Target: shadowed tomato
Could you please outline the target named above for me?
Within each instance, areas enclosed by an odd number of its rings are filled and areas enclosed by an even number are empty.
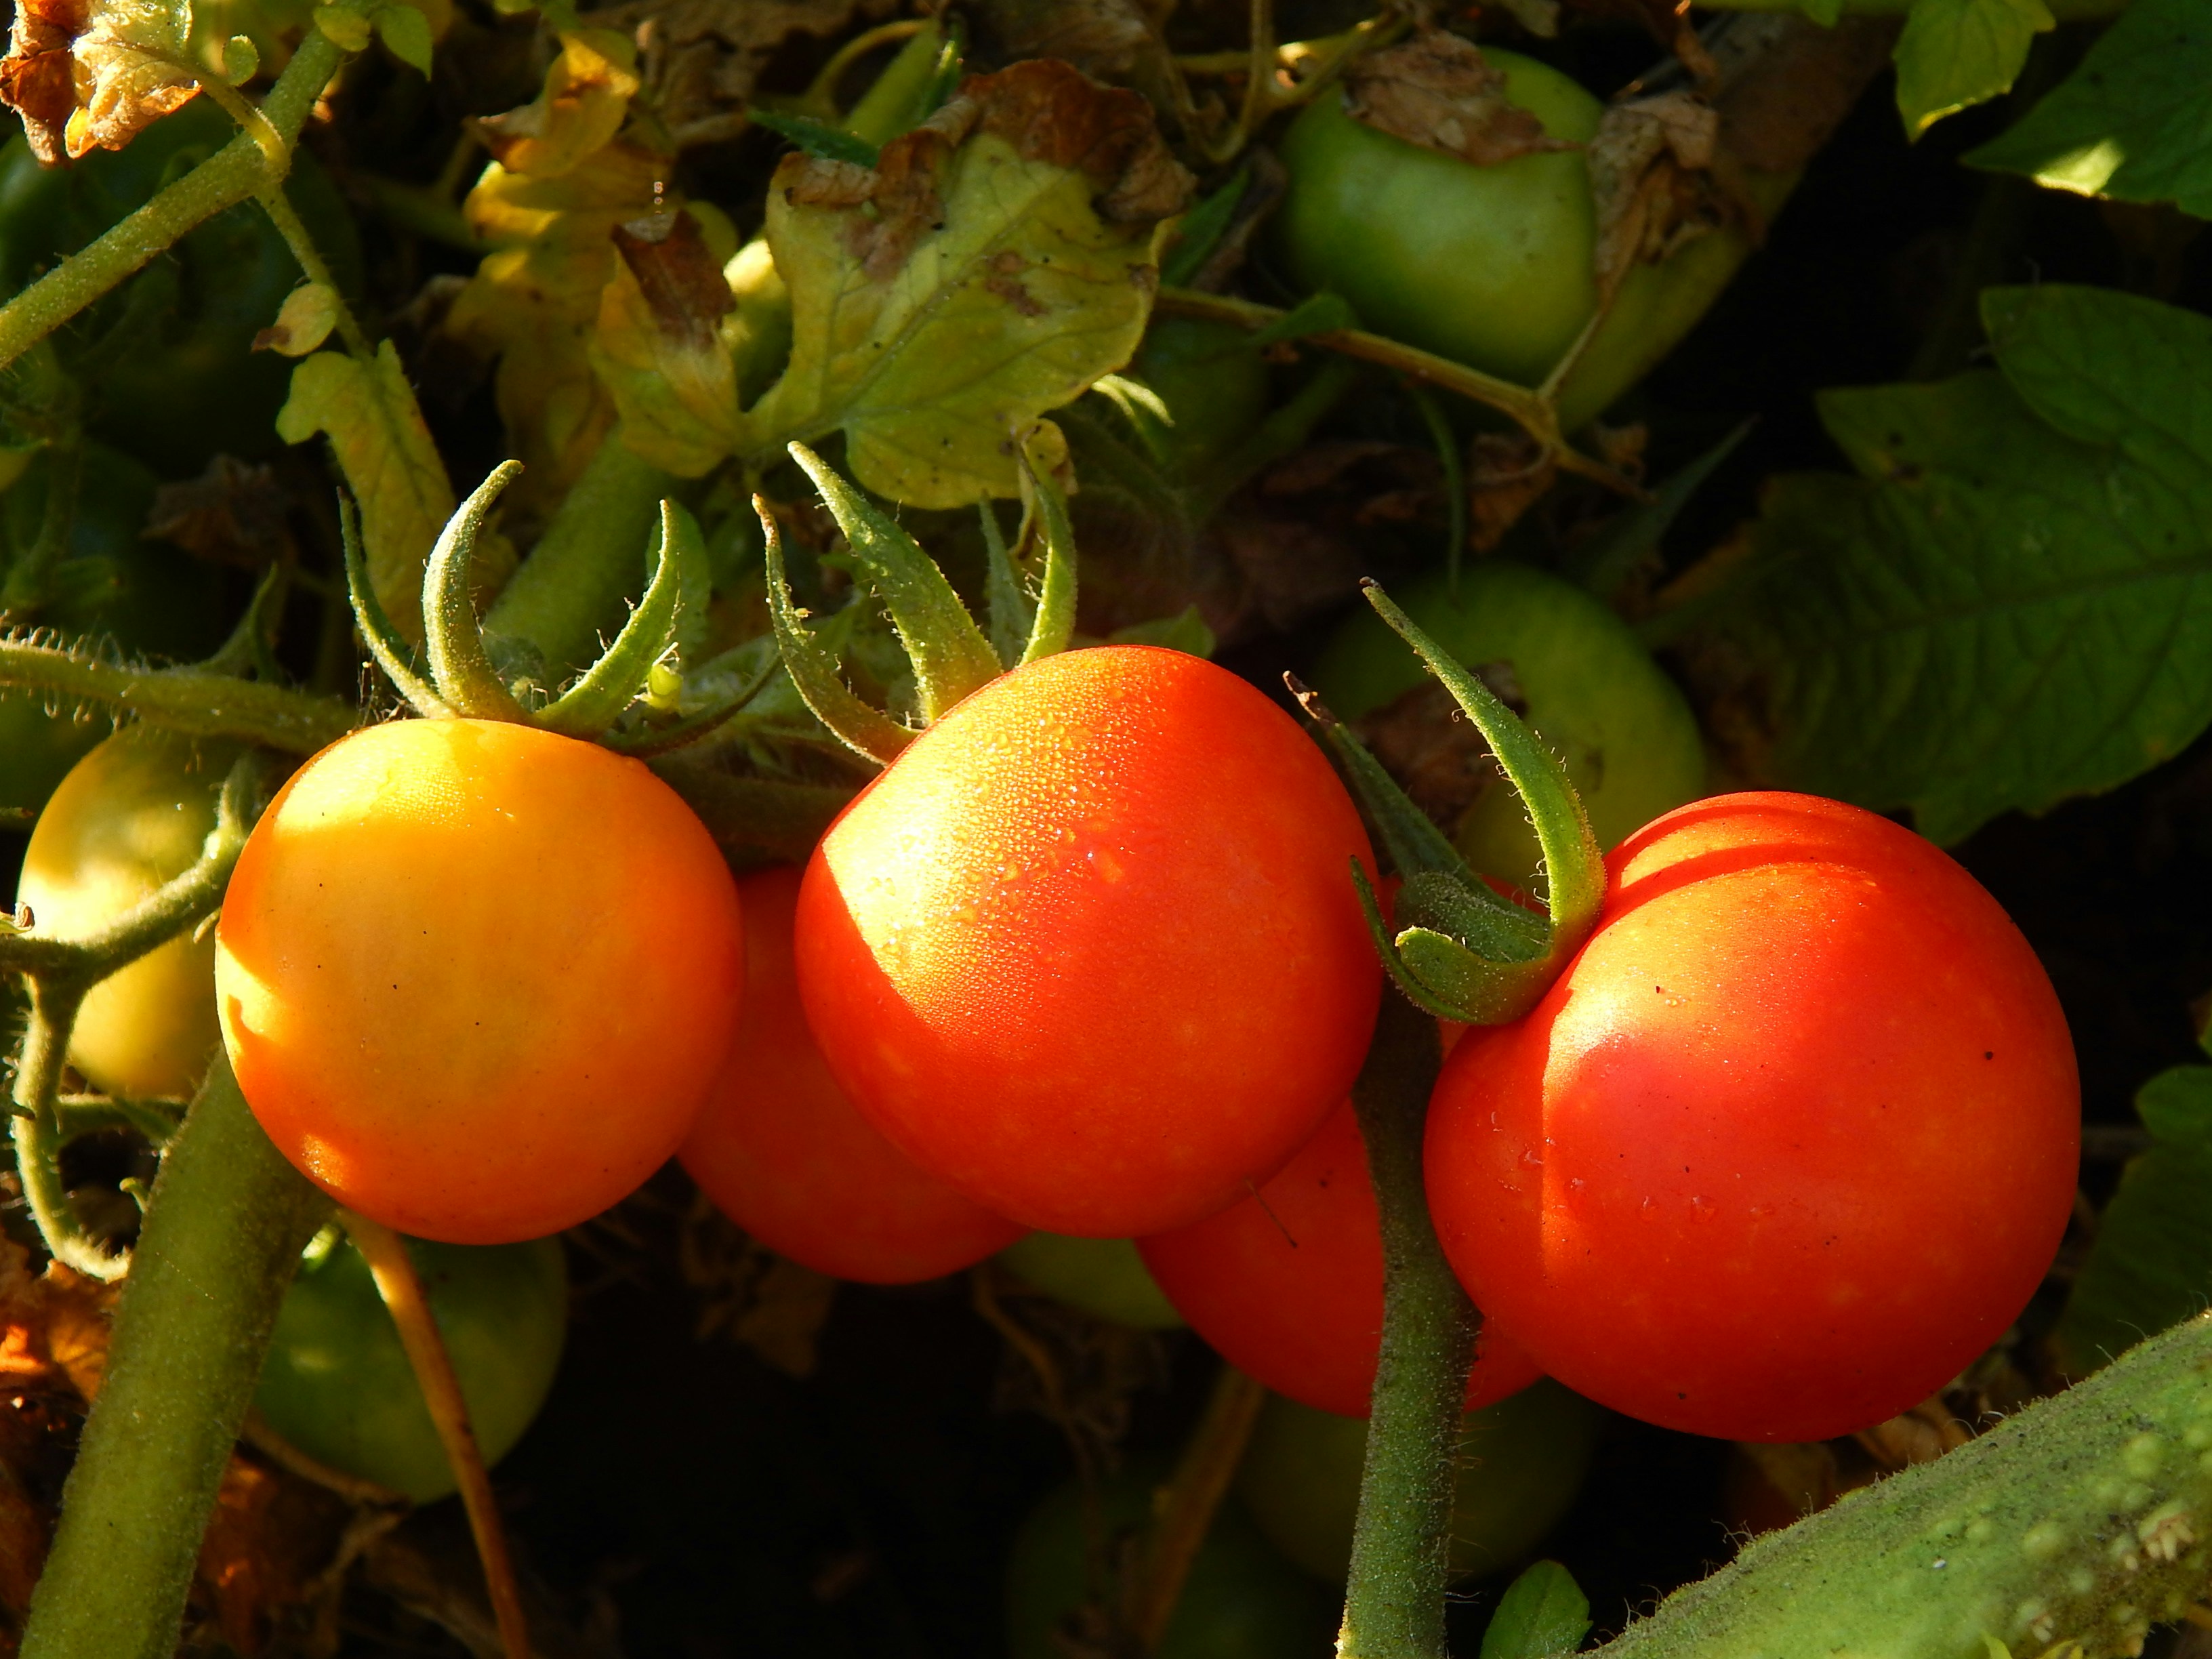
[[[216,988],[223,1036],[242,1093],[284,1156],[341,1203],[410,1235],[453,1243],[500,1243],[541,1237],[581,1221],[626,1195],[678,1150],[727,1053],[743,989],[744,946],[736,887],[711,836],[675,793],[637,761],[518,723],[442,718],[399,720],[357,731],[315,756],[289,781],[261,817],[236,865],[219,927]]]
[[[931,1279],[973,1264],[1018,1237],[1024,1230],[970,1201],[898,1152],[860,1115],[833,1078],[805,1024],[793,975],[792,925],[801,877],[799,868],[786,866],[748,875],[738,884],[746,921],[747,973],[745,1002],[728,1059],[680,1155],[687,1170],[724,1213],[770,1249],[820,1273],[871,1283],[905,1283]]]
[[[1133,1240],[1081,1238],[1045,1232],[1032,1232],[999,1253],[999,1262],[1027,1285],[1067,1305],[1110,1322],[1140,1329],[1182,1328],[1186,1322],[1161,1291],[1146,1267]]]
[[[1371,859],[1355,809],[1318,749],[1259,690],[1204,660],[1172,651],[1124,645],[1080,650],[1034,662],[986,685],[923,732],[828,832],[810,865],[798,909],[799,979],[809,1020],[840,1083],[891,1141],[990,1208],[1030,1225],[1091,1237],[1133,1236],[1186,1223],[1224,1206],[1285,1162],[1344,1094],[1361,1060],[1379,998],[1379,973],[1348,870]]]
[[[1337,1415],[1364,1419],[1370,1408],[1382,1323],[1383,1263],[1377,1210],[1355,1112],[1347,1101],[1331,1115],[1314,1139],[1253,1195],[1190,1226],[1139,1240],[1139,1248],[1159,1286],[1195,1330],[1229,1362],[1282,1395]],[[1486,1329],[1468,1383],[1467,1403],[1470,1409],[1501,1399],[1536,1380],[1539,1368],[1510,1341]]]
[[[2002,1333],[2043,1278],[2075,1193],[2080,1097],[2068,1029],[2041,964],[1993,899],[1940,849],[1885,818],[1831,800],[1773,793],[1722,797],[1676,810],[1631,838],[1609,857],[1610,890],[1596,931],[1524,1022],[1470,1033],[1446,1063],[1428,1120],[1426,1187],[1444,1249],[1475,1301],[1551,1375],[1602,1404],[1668,1427],[1753,1441],[1823,1439],[1881,1420],[1928,1397]]]

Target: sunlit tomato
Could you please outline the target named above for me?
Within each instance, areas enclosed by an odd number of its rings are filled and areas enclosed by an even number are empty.
[[[1139,1329],[1180,1328],[1185,1322],[1150,1275],[1133,1240],[1079,1238],[1047,1232],[1033,1232],[1000,1252],[998,1261],[1026,1284],[1066,1304],[1103,1319]]]
[[[216,982],[223,1036],[243,1094],[278,1148],[339,1202],[411,1235],[457,1243],[501,1243],[544,1236],[589,1217],[632,1190],[681,1144],[729,1048],[743,987],[744,951],[736,886],[704,826],[642,763],[517,723],[454,720],[405,720],[360,730],[323,751],[295,774],[261,818],[236,866],[219,927]]]
[[[933,1278],[975,1263],[1020,1235],[1022,1229],[968,1200],[893,1148],[858,1112],[831,1076],[805,1023],[793,975],[792,923],[802,872],[787,866],[754,873],[740,882],[747,951],[746,1001],[727,1060],[681,1152],[684,1166],[719,1207],[763,1244],[820,1273],[868,1282],[901,1284]]]
[[[1007,1647],[1012,1659],[1056,1659],[1085,1650],[1081,1611],[1085,1603],[1126,1593],[1121,1577],[1152,1516],[1153,1494],[1167,1471],[1156,1462],[1144,1462],[1102,1481],[1088,1503],[1081,1486],[1071,1483],[1047,1498],[1024,1522],[1008,1557],[1006,1582]],[[1336,1618],[1334,1604],[1267,1544],[1233,1499],[1223,1503],[1194,1560],[1155,1659],[1320,1659],[1328,1652]]]
[[[799,981],[811,1025],[847,1092],[894,1142],[988,1206],[1024,1224],[1085,1237],[1124,1237],[1178,1225],[1225,1206],[1306,1140],[1358,1071],[1377,1004],[1380,978],[1348,870],[1371,857],[1354,808],[1318,749],[1260,691],[1202,659],[1127,645],[1074,651],[1017,669],[971,696],[915,741],[826,835],[809,867],[798,911]]]
[[[1610,855],[1610,889],[1596,932],[1524,1022],[1469,1034],[1447,1062],[1430,1115],[1425,1162],[1431,1204],[1445,1249],[1475,1300],[1553,1376],[1600,1402],[1665,1426],[1742,1439],[1812,1440],[1866,1426],[1925,1399],[2000,1334],[2039,1283],[2065,1225],[2075,1189],[2080,1102],[2072,1048],[2057,999],[2035,956],[1987,892],[1931,844],[1877,816],[1829,800],[1775,793],[1723,796],[1668,814]]]
[[[42,811],[26,851],[17,892],[40,933],[64,939],[90,933],[114,921],[199,860],[216,820],[218,797],[239,745],[191,738],[148,726],[130,726],[106,738],[69,772]],[[189,932],[170,939],[93,987],[86,994],[70,1037],[69,1060],[97,1088],[129,1097],[191,1096],[218,1042],[213,978],[214,941]]]
[[[1441,573],[1395,595],[1414,622],[1462,664],[1479,669],[1499,663],[1508,667],[1531,726],[1564,763],[1583,799],[1601,847],[1609,848],[1662,814],[1704,793],[1707,765],[1697,723],[1685,697],[1616,612],[1577,585],[1526,565],[1498,558],[1464,569],[1456,592]],[[1362,605],[1337,630],[1315,665],[1312,683],[1339,717],[1354,720],[1432,681],[1412,651],[1371,609]],[[1525,807],[1502,776],[1477,796],[1453,831],[1460,849],[1477,870],[1529,890],[1541,859]]]
[[[1532,1553],[1571,1507],[1589,1468],[1606,1415],[1597,1407],[1548,1379],[1464,1416],[1450,1528],[1452,1572],[1457,1577],[1511,1567]],[[1348,1565],[1366,1448],[1367,1424],[1275,1396],[1263,1407],[1236,1478],[1236,1490],[1259,1529],[1292,1561],[1322,1579],[1342,1582]]]
[[[253,1403],[283,1439],[324,1463],[427,1503],[453,1492],[458,1485],[401,1342],[364,1259],[334,1224],[310,1243],[279,1313]],[[526,1431],[550,1391],[562,1352],[567,1318],[567,1273],[560,1242],[550,1238],[488,1248],[407,1242],[466,1402],[472,1433],[488,1466],[503,1456]]]
[[[1364,1419],[1369,1412],[1382,1324],[1383,1262],[1377,1209],[1355,1111],[1347,1101],[1331,1115],[1315,1138],[1253,1195],[1188,1227],[1139,1240],[1139,1249],[1161,1288],[1194,1328],[1229,1362],[1282,1395],[1339,1415]],[[1502,1398],[1534,1381],[1539,1368],[1507,1339],[1486,1331],[1468,1384],[1467,1404],[1473,1408]]]

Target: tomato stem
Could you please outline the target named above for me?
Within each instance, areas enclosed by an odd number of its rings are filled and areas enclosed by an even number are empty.
[[[282,1158],[252,1118],[221,1054],[163,1161],[133,1265],[118,1308],[106,1375],[64,1490],[61,1522],[33,1597],[21,1652],[28,1659],[166,1659],[173,1650],[203,1532],[257,1381],[274,1321],[303,1247],[328,1209],[327,1200]]]
[[[1339,1659],[1443,1659],[1450,1522],[1461,1419],[1480,1316],[1447,1263],[1428,1212],[1421,1157],[1427,1105],[1441,1063],[1441,1042],[1435,1022],[1404,999],[1385,994],[1368,1054],[1352,1095],[1378,1206],[1384,1261],[1383,1327],[1339,1644]]]
[[[394,1322],[459,1485],[482,1564],[503,1651],[511,1659],[529,1659],[527,1628],[493,1488],[471,1424],[467,1405],[419,1273],[403,1237],[382,1224],[350,1211],[341,1211],[340,1221],[366,1262]]]
[[[272,163],[255,135],[243,131],[223,148],[0,307],[0,368],[6,365],[215,214],[280,185],[285,168]],[[347,54],[319,30],[308,29],[260,111],[288,151],[315,103]]]
[[[293,755],[309,755],[344,735],[356,723],[351,704],[275,684],[191,668],[154,670],[109,659],[82,646],[36,644],[19,640],[0,639],[0,688],[27,690],[61,704],[92,704],[193,737],[236,738]]]

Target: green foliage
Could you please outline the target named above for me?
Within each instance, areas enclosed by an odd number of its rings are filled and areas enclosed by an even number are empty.
[[[2079,68],[2004,134],[1966,155],[1969,165],[2025,173],[2047,186],[2130,202],[2171,203],[2199,217],[2212,217],[2212,105],[2203,94],[2212,80],[2212,27],[2199,0],[2135,0],[2091,48]]]
[[[2044,0],[1914,0],[1895,50],[1897,103],[1909,136],[1916,138],[1944,116],[2008,91],[2024,63],[2034,33],[2054,27],[2054,20]]]
[[[1483,1636],[1480,1659],[1537,1659],[1576,1650],[1590,1627],[1589,1602],[1569,1571],[1558,1562],[1545,1559],[1534,1564],[1517,1577],[1505,1592]]]
[[[2148,1336],[2203,1311],[2212,1295],[2212,1066],[2175,1066],[2151,1079],[2139,1092],[2136,1106],[2154,1144],[2127,1164],[2118,1189],[2106,1206],[2054,1336],[2062,1364],[2072,1373],[2093,1371]]]
[[[1734,592],[1705,623],[1749,668],[1777,738],[1767,770],[1779,782],[1881,810],[1910,806],[1923,835],[1953,843],[2004,810],[2043,811],[2071,795],[2110,789],[2179,751],[2212,720],[2212,544],[2197,505],[2212,483],[2212,435],[2197,410],[2212,371],[2212,319],[2109,290],[2051,286],[1987,290],[1984,309],[1997,366],[1940,383],[1830,392],[1820,398],[1825,423],[1861,476],[1792,475],[1775,480]]]
[[[831,124],[804,116],[783,114],[762,108],[750,112],[751,122],[788,140],[804,155],[818,159],[846,162],[872,168],[879,158],[879,146]]]

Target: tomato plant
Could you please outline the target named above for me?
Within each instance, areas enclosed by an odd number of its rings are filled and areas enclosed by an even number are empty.
[[[1456,587],[1441,574],[1412,584],[1398,598],[1410,617],[1460,662],[1476,669],[1503,664],[1534,730],[1564,761],[1601,847],[1611,848],[1653,818],[1704,793],[1706,763],[1697,723],[1686,698],[1615,612],[1583,590],[1546,571],[1493,559],[1462,571]],[[1362,610],[1344,622],[1315,665],[1313,683],[1337,714],[1353,720],[1379,711],[1428,681],[1417,659],[1372,611]],[[1476,869],[1533,891],[1541,859],[1525,811],[1511,788],[1498,778],[1484,788],[1453,829],[1459,848]]]
[[[1557,1382],[1540,1379],[1511,1395],[1468,1412],[1462,1423],[1451,1524],[1452,1567],[1455,1577],[1491,1573],[1516,1565],[1534,1553],[1573,1504],[1596,1452],[1605,1413]],[[1323,1580],[1342,1581],[1347,1567],[1369,1431],[1364,1420],[1333,1413],[1278,1395],[1264,1407],[1236,1476],[1236,1490],[1253,1522],[1288,1559]]]
[[[802,872],[783,866],[747,876],[738,885],[747,925],[745,999],[729,1055],[680,1153],[685,1169],[722,1211],[763,1243],[806,1266],[838,1277],[888,1284],[926,1279],[970,1265],[1018,1236],[1022,1230],[969,1200],[898,1152],[864,1119],[836,1084],[806,1027],[793,976],[792,930]]]
[[[1171,1329],[1184,1325],[1182,1316],[1160,1291],[1133,1240],[1084,1238],[1034,1231],[1000,1252],[998,1260],[1020,1279],[1062,1303],[1105,1320],[1139,1329]]]
[[[1246,331],[1235,325],[1169,317],[1154,322],[1127,373],[1158,396],[1169,412],[1164,423],[1145,410],[1139,416],[1172,473],[1187,477],[1200,474],[1231,453],[1265,417],[1270,399],[1267,367]]]
[[[1161,1230],[1222,1207],[1292,1153],[1349,1085],[1374,1016],[1380,984],[1347,868],[1370,857],[1354,810],[1325,762],[1285,716],[1249,685],[1201,659],[1154,647],[1108,646],[1046,658],[990,683],[926,731],[829,831],[809,866],[796,924],[799,984],[809,1020],[839,1081],[891,1141],[989,1207],[1027,1224],[1084,1236],[1121,1237]]]
[[[1176,1309],[1231,1364],[1294,1401],[1345,1417],[1366,1417],[1382,1325],[1383,1256],[1375,1200],[1357,1118],[1349,1102],[1340,1104],[1291,1161],[1240,1202],[1192,1224],[1139,1241],[1144,1261]],[[1508,1337],[1486,1330],[1467,1386],[1470,1409],[1502,1399],[1535,1381],[1539,1369]]]
[[[268,1423],[292,1445],[330,1466],[426,1504],[453,1492],[457,1483],[394,1325],[362,1257],[334,1224],[312,1241],[280,1310],[254,1402]],[[549,1238],[495,1246],[409,1243],[467,1404],[471,1429],[487,1464],[503,1457],[534,1419],[551,1385],[564,1343],[568,1280],[560,1242]]]
[[[1666,816],[1616,849],[1599,927],[1537,1008],[1521,1024],[1470,1033],[1447,1062],[1429,1121],[1426,1181],[1439,1234],[1470,1295],[1552,1375],[1601,1403],[1658,1424],[1739,1439],[1810,1440],[1866,1426],[1926,1398],[2005,1330],[2043,1277],[2073,1206],[2080,1096],[2070,1038],[2042,966],[1994,900],[1936,848],[1874,814],[1832,802],[1778,793],[1720,796]]]
[[[1149,1462],[1108,1478],[1090,1492],[1073,1483],[1050,1495],[1023,1523],[1007,1559],[1006,1581],[1007,1646],[1012,1659],[1051,1659],[1068,1650],[1068,1620],[1088,1600],[1122,1594],[1162,1468]],[[1328,1652],[1332,1624],[1330,1603],[1266,1541],[1232,1503],[1217,1512],[1157,1653],[1164,1659],[1294,1659]]]
[[[640,764],[593,745],[507,721],[399,720],[363,729],[316,757],[289,781],[257,824],[234,872],[217,935],[216,989],[224,1041],[245,1097],[276,1146],[340,1202],[418,1237],[483,1244],[539,1237],[589,1217],[632,1190],[681,1144],[730,1045],[744,980],[742,926],[734,884],[714,843],[677,797]]]
[[[71,769],[45,805],[26,850],[16,895],[40,925],[64,937],[94,933],[196,862],[216,817],[216,802],[238,745],[195,740],[155,728],[133,726],[105,738]],[[86,994],[70,1038],[70,1060],[98,1088],[130,1097],[189,1097],[219,1041],[214,996],[212,939],[175,937],[95,985]]]

